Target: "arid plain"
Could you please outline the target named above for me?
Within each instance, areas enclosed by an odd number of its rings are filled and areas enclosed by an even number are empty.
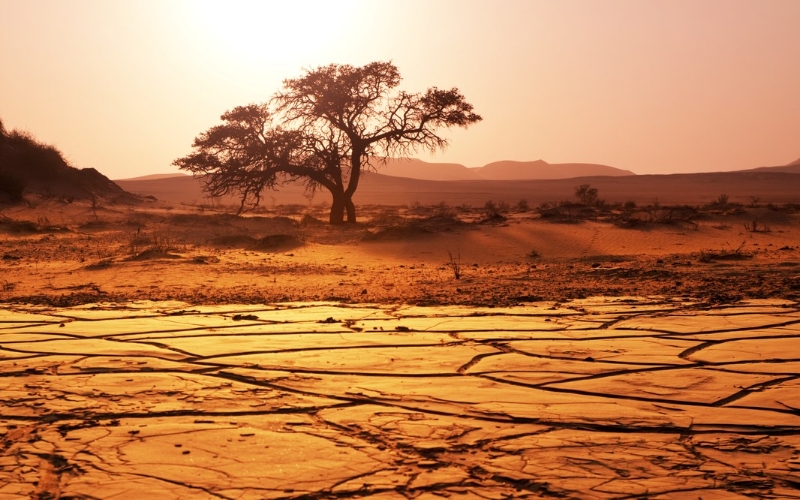
[[[782,186],[744,197],[755,185],[710,185],[677,203],[632,191],[590,207],[566,198],[487,201],[494,193],[459,191],[459,199],[434,189],[395,205],[377,190],[364,189],[358,225],[329,226],[324,204],[275,201],[257,213],[238,218],[224,205],[161,199],[124,204],[39,197],[0,211],[0,405],[0,498],[394,498],[800,498],[800,211]],[[604,199],[604,180],[592,179]]]

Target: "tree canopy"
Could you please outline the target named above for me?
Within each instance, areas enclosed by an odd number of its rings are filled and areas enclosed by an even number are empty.
[[[257,206],[265,189],[275,189],[285,182],[303,182],[310,192],[323,187],[332,194],[330,222],[334,224],[356,221],[356,210],[352,199],[364,170],[377,167],[378,158],[407,155],[420,149],[434,151],[446,147],[449,142],[437,131],[454,126],[466,127],[482,119],[457,89],[443,90],[433,87],[421,93],[408,93],[397,89],[401,79],[398,69],[390,62],[374,62],[361,67],[334,64],[307,71],[300,78],[284,80],[282,89],[266,103],[237,107],[221,116],[222,123],[196,137],[191,155],[175,160],[174,164],[204,179],[204,188],[212,197],[229,194],[241,196],[240,211]]]

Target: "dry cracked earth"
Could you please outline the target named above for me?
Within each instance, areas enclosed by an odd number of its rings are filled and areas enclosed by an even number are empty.
[[[509,308],[420,307],[323,303],[233,306],[189,306],[179,303],[138,302],[61,308],[8,305],[0,308],[0,498],[76,499],[125,498],[317,499],[322,498],[671,498],[800,498],[800,305],[790,301],[753,301],[713,307],[679,301],[612,298],[596,298],[562,303],[539,303]]]

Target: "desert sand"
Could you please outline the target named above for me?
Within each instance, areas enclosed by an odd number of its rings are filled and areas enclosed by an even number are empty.
[[[361,208],[362,223],[335,228],[321,221],[328,217],[325,206],[282,206],[242,218],[215,208],[148,202],[141,205],[101,205],[94,210],[84,202],[67,203],[45,199],[35,206],[8,207],[0,215],[0,270],[0,301],[70,305],[96,301],[179,300],[191,303],[268,303],[286,301],[329,301],[373,303],[457,304],[497,306],[542,300],[560,301],[593,296],[641,296],[682,297],[719,303],[744,298],[799,298],[800,290],[800,215],[794,206],[709,205],[704,208],[658,207],[599,209],[570,205],[510,211],[491,218],[483,208],[432,206],[366,206]],[[453,265],[460,267],[456,280]]]
[[[324,205],[279,206],[238,218],[223,207],[182,205],[153,200],[133,205],[40,199],[0,211],[0,443],[0,498],[539,498],[800,498],[800,349],[800,216],[795,205],[718,203],[693,206],[584,207],[573,204],[551,204],[492,213],[484,208],[452,205],[362,206],[360,224],[330,227]]]

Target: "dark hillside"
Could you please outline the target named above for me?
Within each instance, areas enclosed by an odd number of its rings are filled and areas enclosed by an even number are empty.
[[[94,195],[116,201],[134,201],[136,197],[131,195],[93,168],[78,169],[71,166],[64,158],[61,152],[52,146],[41,143],[28,133],[16,131],[7,132],[0,121],[0,201],[20,202],[24,194],[35,194],[72,199],[88,199]]]

